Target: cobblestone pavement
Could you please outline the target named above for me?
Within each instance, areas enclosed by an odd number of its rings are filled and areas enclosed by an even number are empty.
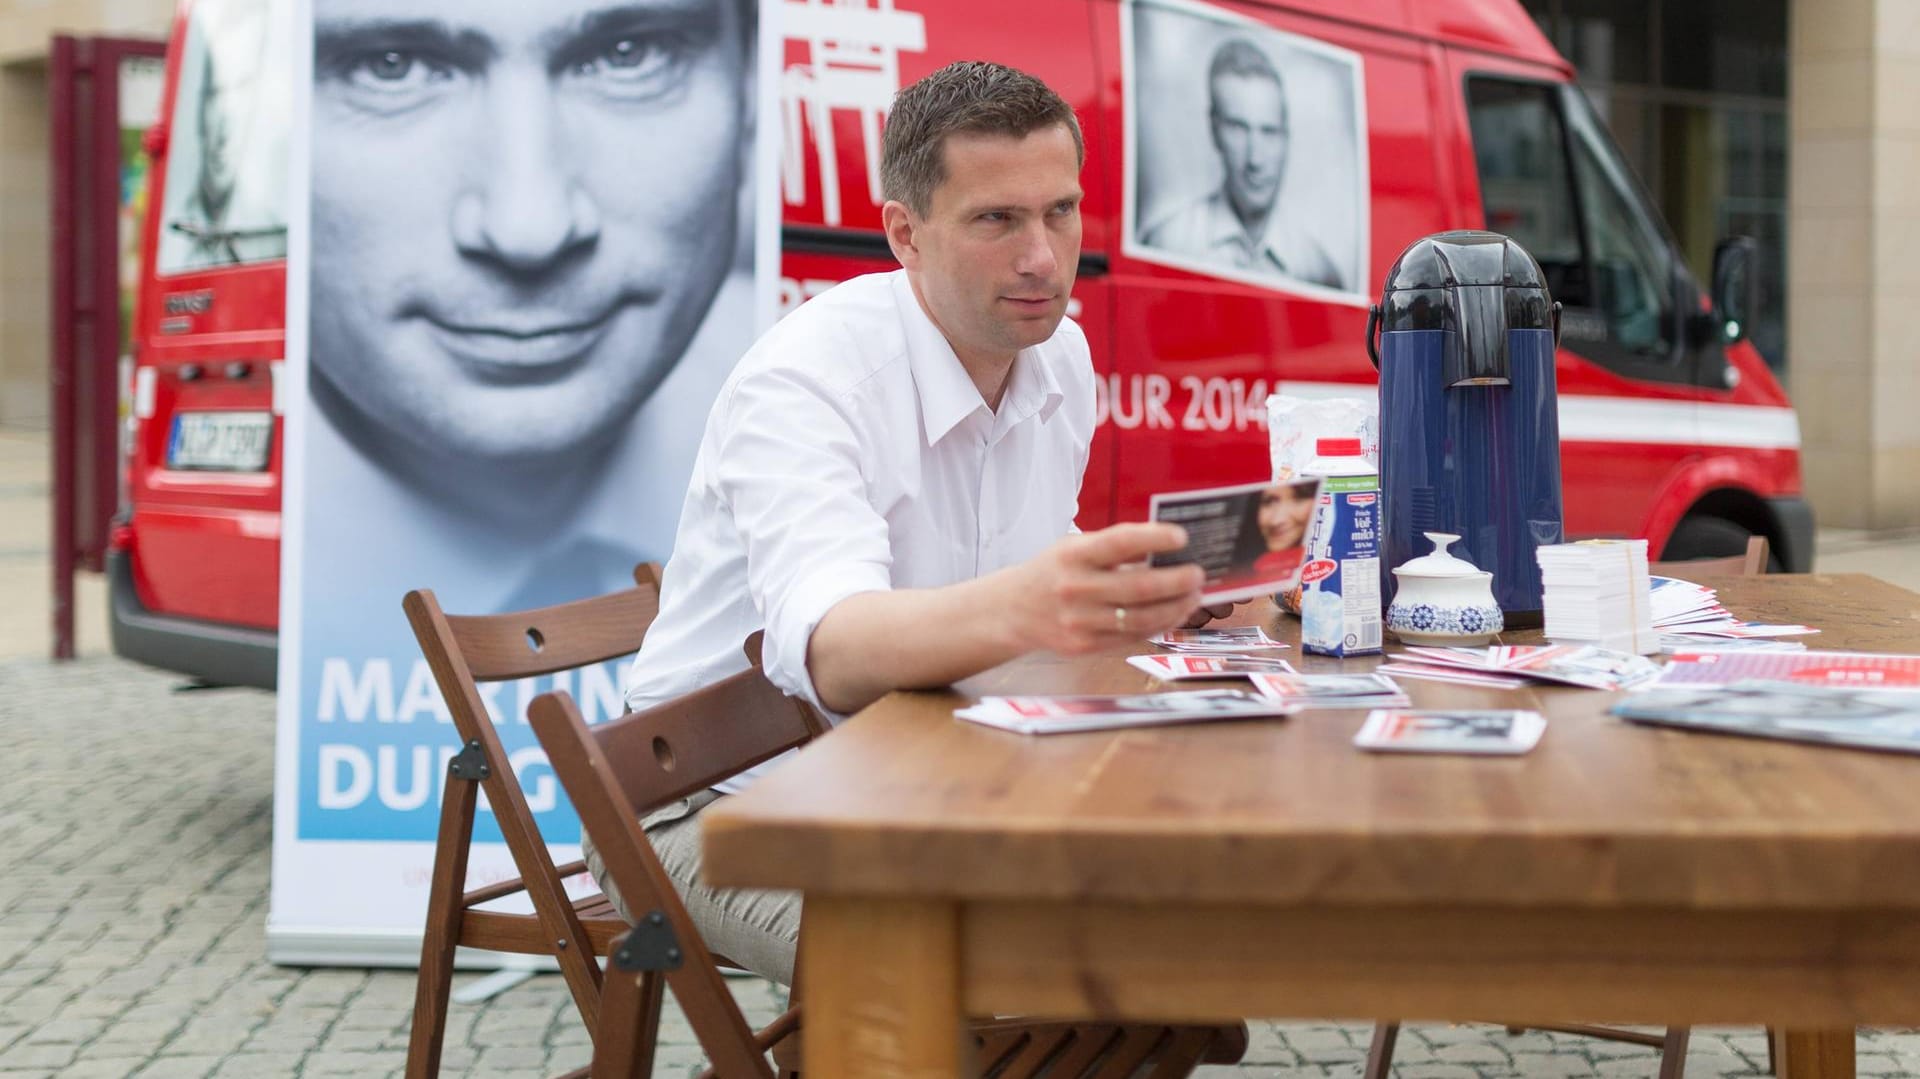
[[[175,1077],[379,1076],[400,1074],[410,1018],[413,972],[277,968],[264,961],[271,790],[271,696],[246,689],[179,691],[177,679],[105,657],[60,667],[35,659],[0,660],[0,742],[10,757],[0,792],[0,1077]],[[1633,1046],[1539,1033],[1510,1036],[1495,1026],[1416,1025],[1403,1032],[1396,1060],[1403,1079],[1651,1076],[1653,1053]],[[446,1074],[484,1076],[551,1075],[586,1062],[586,1038],[558,975],[541,975],[480,1005],[453,1007]],[[1246,1064],[1206,1069],[1203,1075],[1326,1079],[1358,1075],[1370,1028],[1365,1024],[1258,1024]],[[1758,1030],[1697,1031],[1687,1071],[1693,1077],[1759,1075],[1767,1064]],[[1920,1075],[1920,1035],[1868,1031],[1860,1037],[1859,1071],[1866,1076]],[[683,1077],[700,1065],[699,1049],[676,1011],[669,1011],[656,1075]],[[750,1018],[763,1023],[779,1008],[779,992],[766,982],[743,978],[733,988]]]

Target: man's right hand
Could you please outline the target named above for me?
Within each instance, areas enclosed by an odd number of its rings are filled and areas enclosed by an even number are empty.
[[[1180,550],[1187,542],[1186,530],[1174,524],[1128,523],[1090,533],[1070,535],[1027,562],[996,575],[1009,637],[1020,652],[1044,650],[1062,654],[1079,654],[1150,637],[1186,623],[1200,606],[1204,572],[1193,564],[1151,568],[1143,563],[1153,554]]]

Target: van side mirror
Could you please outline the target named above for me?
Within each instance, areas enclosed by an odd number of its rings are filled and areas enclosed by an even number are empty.
[[[1720,241],[1715,250],[1712,272],[1712,293],[1713,315],[1720,325],[1724,343],[1732,344],[1748,337],[1758,304],[1758,284],[1755,266],[1757,259],[1757,242],[1749,237],[1731,237]]]

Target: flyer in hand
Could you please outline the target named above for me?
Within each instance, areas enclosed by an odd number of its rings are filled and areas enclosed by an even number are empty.
[[[1202,599],[1209,603],[1237,601],[1290,590],[1297,585],[1306,554],[1307,533],[1322,481],[1317,476],[1276,484],[1266,483],[1152,495],[1149,512],[1153,521],[1178,524],[1187,529],[1188,545],[1178,551],[1153,556],[1153,566],[1197,563],[1206,572]]]
[[[1128,663],[1160,680],[1169,681],[1204,679],[1244,678],[1257,674],[1288,674],[1295,670],[1284,659],[1242,655],[1154,654],[1129,657]]]
[[[1419,710],[1393,709],[1371,712],[1353,741],[1356,746],[1374,751],[1513,755],[1527,752],[1537,743],[1545,727],[1545,720],[1538,712],[1517,710]]]
[[[1290,708],[1272,698],[1242,690],[1212,689],[1124,695],[983,697],[976,705],[954,711],[957,718],[1026,734],[1045,734],[1115,729],[1181,723],[1279,717],[1290,714]]]
[[[1713,732],[1920,754],[1920,699],[1910,691],[1855,688],[1773,681],[1743,681],[1721,688],[1658,688],[1623,698],[1611,711],[1631,722]]]

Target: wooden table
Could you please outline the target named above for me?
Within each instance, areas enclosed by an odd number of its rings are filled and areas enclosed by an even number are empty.
[[[1604,714],[1612,695],[1569,688],[1492,690],[1406,680],[1417,707],[1536,707],[1550,722],[1540,746],[1518,759],[1366,755],[1349,744],[1364,713],[1321,711],[1270,721],[1029,738],[953,720],[960,693],[894,693],[708,815],[705,872],[715,884],[804,889],[807,1075],[947,1077],[962,1073],[961,1017],[993,1014],[1216,1021],[1246,1016],[1773,1025],[1783,1075],[1851,1076],[1856,1024],[1920,1024],[1920,758],[1629,726]],[[1823,626],[1812,647],[1920,653],[1920,596],[1863,575],[1719,579],[1723,601],[1742,617]],[[1151,684],[1117,654],[1086,658],[1033,657],[962,683],[963,694],[1140,691]],[[1241,618],[1297,641],[1297,623],[1250,604]],[[1366,670],[1375,660],[1324,661],[1290,653],[1304,669]]]

